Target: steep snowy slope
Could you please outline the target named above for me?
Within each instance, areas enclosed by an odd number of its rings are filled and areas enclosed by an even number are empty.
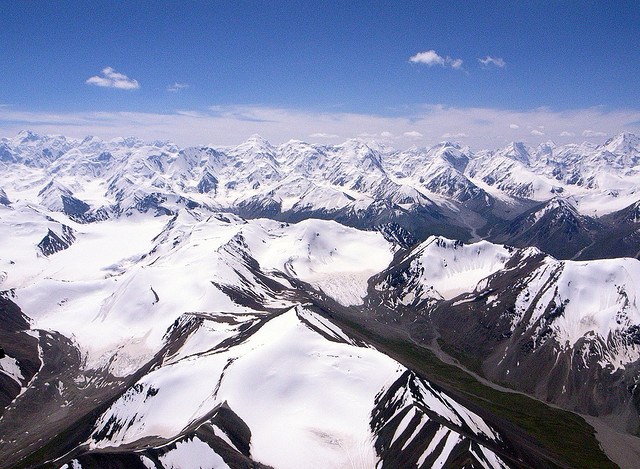
[[[393,156],[394,164],[388,166],[391,171],[395,170],[395,175],[402,181],[414,184],[428,193],[434,194],[463,203],[484,196],[484,191],[477,186],[466,177],[464,173],[470,161],[470,150],[448,142],[444,142],[431,148],[420,151],[414,148]]]
[[[395,306],[399,305],[419,307],[424,303],[433,304],[444,299],[450,299],[466,292],[472,291],[481,280],[502,269],[510,257],[512,249],[492,244],[484,241],[469,245],[439,237],[432,237],[410,250],[377,277],[375,290],[384,296],[388,304]]]
[[[91,439],[87,442],[89,450],[135,444],[145,437],[170,441],[190,427],[207,424],[220,406],[230,409],[251,431],[245,455],[256,461],[274,467],[342,467],[346,466],[373,467],[387,456],[393,446],[414,447],[404,456],[418,466],[427,459],[444,463],[460,450],[485,467],[508,467],[494,451],[502,446],[499,435],[480,418],[408,371],[396,362],[373,349],[359,346],[343,332],[322,317],[303,307],[296,307],[268,320],[252,324],[244,334],[232,333],[225,339],[213,341],[209,331],[199,328],[188,339],[203,344],[201,350],[190,346],[188,355],[180,352],[165,359],[164,363],[135,384],[98,419]],[[218,425],[209,423],[214,433],[236,449],[240,449]],[[206,322],[210,328],[219,328],[219,319],[212,315]],[[389,440],[379,435],[392,430],[395,436]],[[415,440],[421,429],[431,436]],[[211,338],[206,342],[197,336],[204,334]]]
[[[595,243],[596,239],[601,237],[606,228],[600,221],[580,214],[571,200],[555,197],[549,201],[537,206],[508,222],[496,226],[492,229],[491,238],[496,241],[511,244],[519,247],[534,246],[549,254],[561,258],[572,258],[579,257],[582,251]]]
[[[475,155],[468,165],[467,174],[473,179],[477,179],[513,197],[535,200],[546,200],[565,190],[553,180],[543,175],[537,174],[531,167],[530,149],[520,143],[514,143],[505,148],[497,151],[482,151]]]
[[[640,367],[640,312],[636,296],[640,288],[640,261],[631,258],[588,261],[559,261],[533,248],[515,249],[484,243],[466,246],[461,243],[437,239],[423,243],[376,277],[375,296],[367,303],[374,306],[378,300],[397,311],[397,317],[405,317],[409,329],[417,338],[424,339],[437,336],[442,345],[493,380],[510,385],[566,407],[605,417],[614,425],[634,433],[640,424],[640,410],[637,406],[638,374]],[[446,287],[455,288],[447,295]],[[388,320],[394,317],[392,313],[387,313]]]
[[[307,220],[294,225],[283,225],[276,222],[262,222],[258,225],[252,223],[240,231],[247,244],[251,255],[265,272],[276,270],[308,283],[345,306],[356,304],[361,304],[367,293],[368,279],[386,267],[392,261],[392,247],[379,232],[361,232],[330,221]]]
[[[294,141],[276,147],[256,136],[237,146],[180,148],[169,142],[146,143],[136,139],[70,139],[25,133],[0,141],[0,399],[0,467],[35,466],[54,459],[56,467],[176,467],[213,462],[221,467],[342,467],[350,464],[368,467],[551,467],[559,460],[538,445],[461,392],[447,393],[401,363],[414,363],[417,344],[438,345],[484,376],[567,408],[606,418],[614,427],[635,434],[640,426],[638,375],[640,368],[640,315],[635,294],[640,290],[640,261],[631,258],[576,262],[558,260],[528,245],[535,245],[563,258],[594,259],[613,253],[637,257],[640,222],[638,207],[638,138],[624,133],[601,145],[556,146],[552,142],[533,149],[517,143],[493,152],[474,152],[451,143],[400,152],[355,140],[329,147]],[[443,238],[442,234],[478,241],[470,244]],[[366,344],[379,339],[380,352]]]

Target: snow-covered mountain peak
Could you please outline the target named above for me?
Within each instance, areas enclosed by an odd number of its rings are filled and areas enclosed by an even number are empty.
[[[627,132],[623,132],[608,140],[605,144],[598,148],[597,156],[603,161],[605,165],[612,169],[625,173],[631,171],[637,171],[640,164],[640,138],[633,134]]]
[[[232,150],[234,153],[255,154],[272,155],[275,153],[275,149],[269,141],[257,134],[253,134],[255,135],[250,136],[246,141],[237,146]]]
[[[555,196],[545,204],[544,210],[549,211],[558,209],[565,210],[573,214],[577,215],[578,213],[577,208],[574,201],[570,198]]]
[[[256,133],[249,136],[249,137],[246,141],[247,143],[251,143],[255,145],[271,147],[270,143],[267,139]]]
[[[277,150],[283,166],[299,172],[308,177],[317,171],[325,169],[325,165],[329,164],[325,149],[308,143],[296,140],[292,140],[279,146]]]
[[[529,166],[531,162],[530,152],[528,148],[524,143],[520,142],[513,142],[499,152],[508,157],[525,165],[525,166]]]
[[[62,195],[72,195],[72,190],[68,187],[55,179],[51,179],[38,193],[38,196],[43,197],[47,197],[51,194]]]
[[[130,149],[144,146],[147,144],[143,140],[136,137],[116,137],[108,142],[113,145],[122,146]]]
[[[543,161],[548,160],[553,158],[554,151],[558,146],[552,141],[548,141],[537,146],[534,153],[536,161]]]
[[[45,168],[54,161],[74,146],[77,145],[77,141],[58,135],[40,135],[34,132],[26,130],[19,133],[7,143],[14,155],[13,160],[19,161],[28,166]]]
[[[253,165],[258,165],[265,164],[271,167],[271,169],[276,171],[279,165],[276,156],[276,149],[265,139],[258,135],[254,135],[244,142],[224,152],[233,159],[235,167],[243,167],[250,171]]]
[[[633,152],[638,153],[640,150],[640,138],[634,134],[629,132],[622,132],[606,141],[603,146],[605,149],[613,153],[624,153]]]
[[[378,170],[384,172],[382,168],[382,155],[373,149],[365,142],[359,139],[350,139],[340,145],[333,147],[334,153],[341,155],[343,161],[350,161],[360,168],[365,169]]]
[[[549,214],[552,218],[547,221],[547,228],[564,224],[568,224],[572,226],[579,222],[580,215],[573,201],[567,198],[558,197],[554,197],[540,208],[531,214],[529,216],[529,224],[534,225],[542,220],[543,218]]]
[[[465,170],[469,162],[469,157],[459,145],[450,144],[449,142],[445,142],[445,144],[441,144],[435,147],[437,150],[434,156],[446,162],[458,172],[463,173]]]
[[[411,303],[419,299],[423,300],[428,298],[451,299],[463,293],[474,291],[481,280],[502,269],[511,257],[512,252],[509,248],[484,241],[472,244],[465,244],[456,240],[451,240],[441,236],[433,236],[411,250],[407,257],[410,263],[406,275],[412,279],[408,288],[401,295],[401,301],[405,304]]]
[[[17,144],[30,142],[34,142],[42,139],[42,137],[34,132],[30,130],[23,130],[18,132],[13,140],[14,144]]]

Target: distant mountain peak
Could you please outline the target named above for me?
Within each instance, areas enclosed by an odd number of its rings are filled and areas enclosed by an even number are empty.
[[[23,141],[21,142],[33,141],[41,139],[41,136],[30,130],[21,130],[16,136],[16,140]]]
[[[511,158],[528,166],[530,163],[530,156],[529,152],[527,148],[523,142],[512,142],[506,149],[505,155]]]
[[[607,140],[603,145],[605,149],[614,153],[625,152],[631,152],[629,151],[640,152],[640,138],[634,134],[629,132],[624,131]]]

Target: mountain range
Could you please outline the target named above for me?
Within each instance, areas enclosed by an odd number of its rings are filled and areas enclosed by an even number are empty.
[[[516,142],[498,150],[476,151],[450,142],[399,151],[377,143],[352,140],[332,147],[293,141],[275,147],[257,135],[235,147],[180,147],[169,142],[148,143],[132,138],[79,140],[24,132],[0,140],[0,343],[0,467],[390,467],[630,467],[640,448],[640,315],[635,294],[640,291],[640,138],[624,132],[599,145],[544,145],[534,148]],[[632,438],[624,449],[601,436],[608,431]],[[581,414],[598,427],[598,438]]]

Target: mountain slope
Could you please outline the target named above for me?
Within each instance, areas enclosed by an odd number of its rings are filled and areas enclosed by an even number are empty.
[[[476,244],[465,246],[457,242],[433,240],[416,247],[376,277],[375,294],[368,303],[373,307],[379,300],[399,316],[387,312],[387,321],[400,317],[408,330],[419,340],[438,338],[441,347],[463,360],[465,364],[494,381],[508,385],[570,409],[602,417],[618,428],[634,433],[640,428],[640,410],[637,393],[640,346],[637,338],[640,319],[636,296],[640,288],[640,261],[630,258],[578,262],[557,260],[533,248],[505,249],[500,246]]]

